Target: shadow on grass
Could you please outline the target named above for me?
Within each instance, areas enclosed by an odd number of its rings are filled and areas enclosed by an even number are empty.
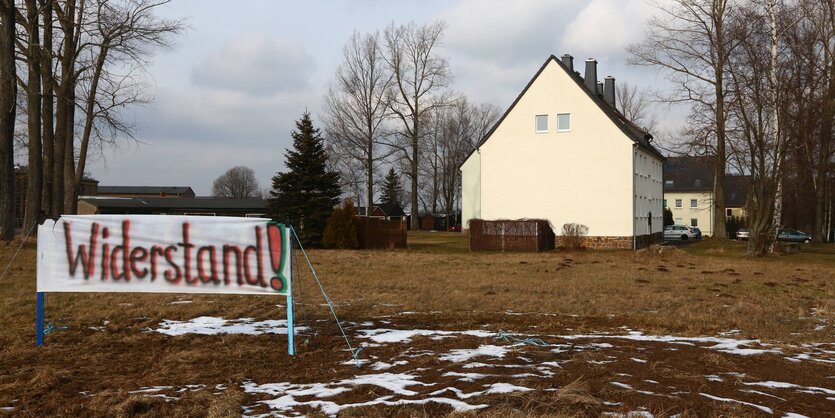
[[[771,255],[757,258],[764,260],[777,260],[804,263],[809,262],[835,264],[835,244],[831,243],[824,243],[822,244],[800,244],[792,245],[798,252],[790,253],[778,251]],[[691,254],[702,256],[714,256],[728,258],[756,258],[747,256],[747,241],[708,239],[703,239],[681,248]],[[778,244],[782,248],[786,243],[781,243]]]

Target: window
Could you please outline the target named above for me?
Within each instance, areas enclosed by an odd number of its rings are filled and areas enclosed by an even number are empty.
[[[726,211],[726,216],[728,217],[732,217],[733,215],[733,210],[731,208],[727,208]]]
[[[698,227],[698,219],[696,218],[691,218],[691,223],[690,223],[692,227]]]
[[[571,130],[570,118],[570,114],[566,113],[567,114],[557,114],[557,124],[558,122],[557,131],[560,132],[565,132]]]
[[[667,201],[665,198],[663,201],[663,207],[665,208],[669,207],[667,205]]]
[[[694,187],[701,187],[701,180],[699,179],[695,179],[694,183]]]
[[[675,223],[677,224],[681,224],[682,222],[682,218],[675,218]]]
[[[675,207],[677,208],[681,208],[682,206],[682,199],[676,199],[675,202]]]
[[[665,180],[665,187],[672,187],[674,183],[673,180]]]
[[[690,202],[690,207],[693,208],[697,208],[697,199],[691,199]]]
[[[539,133],[543,133],[548,132],[548,115],[537,115],[536,118],[536,132]]]

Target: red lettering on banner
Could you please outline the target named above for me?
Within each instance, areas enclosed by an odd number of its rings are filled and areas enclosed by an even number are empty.
[[[247,246],[243,252],[243,258],[244,272],[247,284],[255,286],[260,285],[263,287],[267,287],[264,277],[261,255],[261,228],[258,226],[255,227],[256,239],[256,246]],[[256,275],[253,277],[250,270],[250,254],[254,253],[256,260]]]
[[[161,246],[153,245],[151,248],[150,252],[151,276],[151,280],[154,281],[157,277],[157,257],[160,256],[164,257],[164,250]]]
[[[64,225],[66,251],[68,262],[70,275],[74,276],[80,261],[83,274],[85,279],[89,279],[94,274],[96,242],[99,228],[97,223],[92,224],[89,244],[88,248],[80,244],[74,256],[72,252],[72,245],[71,224],[65,221]]]
[[[214,246],[201,246],[197,252],[196,261],[199,278],[202,283],[213,283],[218,284],[220,281],[217,274],[216,261],[216,252]],[[211,274],[207,275],[205,272],[204,254],[208,253],[210,270]]]
[[[237,281],[237,285],[244,285],[242,270],[243,270],[242,263],[242,251],[237,245],[223,245],[223,261],[224,283],[229,286],[230,282],[230,256],[234,254],[235,262]]]
[[[141,279],[148,275],[148,268],[138,269],[136,268],[137,263],[146,261],[148,258],[148,250],[141,247],[137,247],[132,249],[130,255],[130,269],[137,279]],[[155,274],[153,274],[151,279],[153,280]]]

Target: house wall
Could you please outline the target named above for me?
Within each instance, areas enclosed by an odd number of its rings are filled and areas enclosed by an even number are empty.
[[[461,165],[462,177],[462,232],[466,232],[469,228],[468,224],[470,219],[477,219],[481,218],[481,153],[478,149]]]
[[[633,143],[600,109],[580,86],[554,61],[550,62],[491,136],[463,166],[463,208],[465,221],[477,217],[488,219],[546,218],[550,221],[556,233],[560,233],[563,224],[572,222],[587,225],[590,236],[611,237],[631,237],[633,233]],[[571,129],[567,132],[557,132],[557,113],[571,113]],[[536,133],[535,115],[548,114],[548,133]]]
[[[662,182],[663,172],[663,163],[660,159],[636,146],[633,152],[633,175],[635,187],[634,202],[635,207],[634,224],[635,236],[651,235],[663,232],[663,186]],[[654,239],[643,239],[641,247],[647,242],[652,243]]]
[[[691,219],[697,219],[698,227],[702,232],[703,236],[712,236],[713,232],[713,194],[709,192],[675,192],[671,193],[665,193],[664,198],[668,207],[673,214],[674,223],[692,226]],[[697,207],[692,209],[691,202],[695,198]],[[676,200],[681,199],[681,207],[676,207]]]

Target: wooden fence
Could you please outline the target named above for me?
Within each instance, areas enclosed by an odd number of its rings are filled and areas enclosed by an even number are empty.
[[[469,235],[471,251],[496,251],[509,252],[513,251],[536,252],[555,250],[555,235],[548,220],[538,219],[506,220],[489,221],[474,219],[469,221]]]
[[[386,220],[375,218],[357,216],[355,219],[357,223],[358,247],[361,249],[392,249],[407,248],[407,225],[405,220]]]

